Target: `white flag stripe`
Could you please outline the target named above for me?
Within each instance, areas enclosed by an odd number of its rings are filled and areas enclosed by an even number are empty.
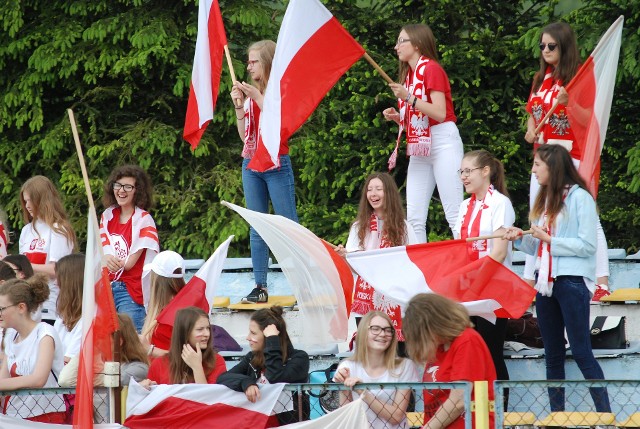
[[[3,414],[0,414],[0,428],[5,429],[72,429],[73,425],[67,425],[33,422],[26,420],[7,416]],[[119,424],[113,424],[106,423],[102,424],[94,424],[93,429],[126,429],[125,427]]]
[[[206,405],[223,404],[240,408],[268,415],[270,414],[282,391],[285,383],[260,385],[260,400],[252,403],[247,400],[245,393],[234,391],[225,386],[213,384],[209,385],[191,384],[157,385],[148,390],[141,386],[132,379],[129,386],[127,400],[127,418],[133,415],[144,415],[168,398],[173,397],[201,403]]]
[[[213,100],[211,78],[210,48],[208,31],[199,31],[197,37],[191,81],[198,105],[199,119],[199,125],[201,128],[204,123],[213,118]],[[199,0],[198,29],[208,29],[208,23],[212,0]]]
[[[371,427],[366,416],[366,405],[361,398],[325,415],[317,419],[286,425],[281,427],[292,429],[349,429],[360,428],[365,429]]]
[[[211,306],[216,293],[218,284],[227,255],[230,244],[234,237],[234,235],[230,235],[227,240],[220,244],[211,256],[200,269],[196,272],[195,276],[203,280],[206,284],[205,295],[210,306],[209,310],[211,311]]]

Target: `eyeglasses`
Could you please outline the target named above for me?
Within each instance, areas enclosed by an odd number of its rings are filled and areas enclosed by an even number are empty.
[[[471,172],[475,170],[485,168],[483,167],[478,167],[470,169],[469,168],[457,170],[458,175],[462,177],[466,177],[470,176]]]
[[[540,43],[539,45],[540,51],[544,51],[545,47],[548,47],[549,51],[551,52],[555,50],[558,45],[557,43],[550,43],[544,44],[546,43]]]
[[[117,191],[122,189],[126,192],[130,192],[134,190],[135,188],[135,186],[134,185],[126,184],[122,184],[118,182],[115,182],[113,185],[113,189]]]
[[[377,335],[381,334],[383,331],[385,335],[391,336],[395,334],[395,329],[391,327],[386,327],[384,328],[380,326],[375,325],[371,325],[370,327],[369,325],[369,330],[372,334]]]
[[[249,67],[253,67],[256,63],[260,63],[259,62],[258,60],[248,60],[247,62],[247,66]]]
[[[397,40],[396,46],[397,46],[406,42],[408,42],[412,40],[408,38],[399,37]]]
[[[17,304],[11,304],[13,305],[9,305],[4,307],[0,307],[0,316],[2,316],[3,311],[7,309],[8,308],[13,307],[19,305]]]

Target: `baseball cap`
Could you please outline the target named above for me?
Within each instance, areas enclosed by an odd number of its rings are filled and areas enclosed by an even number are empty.
[[[157,254],[151,263],[145,264],[143,268],[143,276],[145,276],[152,271],[161,276],[172,278],[182,278],[185,273],[185,262],[181,255],[173,251],[167,250],[168,251],[163,251]],[[177,269],[181,270],[179,274],[174,273]]]

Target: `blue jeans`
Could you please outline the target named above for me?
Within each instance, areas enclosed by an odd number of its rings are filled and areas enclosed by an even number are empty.
[[[280,155],[280,168],[262,172],[246,169],[250,159],[243,159],[242,174],[244,194],[247,208],[256,212],[269,213],[269,199],[271,201],[275,214],[283,216],[298,223],[296,208],[294,177],[290,157],[286,155]],[[265,287],[267,286],[267,274],[269,254],[269,250],[265,242],[255,230],[250,228],[250,240],[251,254],[254,276],[256,284]]]
[[[130,316],[138,333],[140,334],[146,317],[146,311],[144,306],[139,304],[134,301],[127,290],[125,283],[121,281],[113,281],[111,284],[115,307],[118,313],[124,313]]]
[[[552,380],[565,380],[565,362],[566,354],[564,333],[565,327],[574,359],[585,378],[589,380],[604,380],[604,375],[602,369],[595,358],[591,347],[589,318],[590,306],[590,293],[582,276],[559,276],[555,279],[551,298],[538,293],[536,297],[537,318],[544,344],[547,379]],[[591,393],[597,412],[612,412],[606,388],[589,388]],[[549,388],[549,392],[551,411],[565,411],[565,393],[563,388]]]

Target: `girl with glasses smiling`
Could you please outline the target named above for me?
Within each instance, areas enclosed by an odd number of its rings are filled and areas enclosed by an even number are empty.
[[[114,168],[105,184],[103,198],[103,204],[106,208],[101,217],[100,226],[105,263],[109,271],[114,300],[117,312],[128,314],[132,319],[138,333],[140,334],[146,315],[142,284],[142,273],[144,265],[151,262],[159,250],[158,234],[154,220],[147,211],[152,204],[152,187],[150,178],[141,167],[134,165],[126,165]]]
[[[569,151],[575,167],[579,167],[581,156],[580,144],[576,140],[567,112],[569,101],[569,96],[564,86],[570,83],[580,67],[580,58],[575,35],[570,25],[562,21],[548,25],[542,29],[539,46],[540,50],[540,68],[534,76],[531,92],[526,107],[529,115],[525,140],[534,145],[534,152],[541,144],[559,144]],[[597,225],[597,250],[596,265],[597,286],[592,301],[599,301],[601,297],[609,295],[608,286],[609,271],[606,238],[599,219]],[[535,276],[535,259],[531,256],[527,256],[525,265],[524,278],[532,284]],[[538,182],[532,173],[530,184],[530,207],[534,206],[535,200],[540,188]],[[556,101],[559,103],[555,110],[542,126],[540,132],[536,134],[537,128]]]
[[[449,226],[452,230],[456,220],[459,206],[462,201],[462,186],[451,166],[459,166],[463,153],[463,146],[456,123],[449,80],[446,73],[438,61],[435,38],[430,28],[423,24],[409,24],[401,29],[395,48],[396,53],[400,62],[399,83],[391,83],[389,86],[398,100],[399,112],[392,107],[382,111],[386,120],[392,120],[400,126],[396,147],[388,162],[390,170],[395,166],[398,148],[402,132],[406,130],[407,154],[410,158],[407,175],[406,193],[407,197],[407,220],[411,224],[420,243],[427,242],[426,223],[430,201],[437,184],[438,190]]]
[[[418,382],[417,368],[413,362],[407,359],[397,357],[397,337],[391,320],[387,314],[379,311],[372,311],[363,317],[358,326],[355,351],[353,356],[341,362],[334,377],[334,381],[341,383],[350,388],[359,383],[379,383]],[[372,429],[407,429],[406,412],[411,396],[411,389],[380,389],[368,388],[349,391],[340,391],[340,404],[344,405],[361,397],[368,407],[366,413]]]

